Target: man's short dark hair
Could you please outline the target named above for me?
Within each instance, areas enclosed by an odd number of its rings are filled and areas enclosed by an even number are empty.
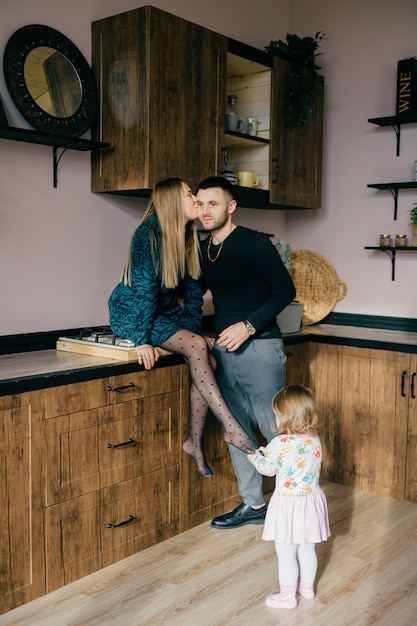
[[[234,186],[225,178],[221,176],[213,176],[205,179],[198,185],[197,191],[201,189],[220,188],[226,193],[233,199],[235,199]]]

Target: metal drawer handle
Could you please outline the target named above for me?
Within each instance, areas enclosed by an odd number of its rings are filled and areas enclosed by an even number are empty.
[[[406,397],[406,393],[404,392],[405,384],[405,378],[407,375],[407,371],[403,371],[401,377],[401,395],[402,397]]]
[[[135,517],[131,515],[129,515],[127,520],[124,521],[119,523],[120,524],[113,524],[109,523],[107,524],[107,528],[113,529],[127,524],[131,522],[135,519]]]
[[[130,438],[128,440],[117,444],[113,444],[109,443],[107,444],[107,448],[115,448],[125,446],[133,443],[134,445],[135,443],[134,439]]]
[[[414,399],[416,398],[415,391],[415,382],[416,372],[413,372],[411,379],[411,398]]]
[[[107,389],[109,391],[116,391],[116,392],[124,390],[131,388],[135,386],[134,383],[131,382],[127,385],[126,385],[118,387],[114,387],[108,386]]]

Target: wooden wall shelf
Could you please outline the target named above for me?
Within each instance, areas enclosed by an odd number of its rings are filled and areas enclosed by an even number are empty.
[[[394,220],[398,219],[397,218],[398,194],[399,189],[410,189],[417,188],[417,182],[412,181],[408,182],[381,183],[370,184],[366,185],[370,188],[373,188],[381,190],[389,190],[393,196],[394,202]]]
[[[399,156],[400,152],[401,125],[406,124],[417,123],[417,114],[400,114],[402,115],[387,116],[376,118],[369,118],[368,122],[384,127],[386,126],[390,126],[394,129],[396,136],[396,156]]]
[[[392,268],[391,279],[393,282],[395,279],[395,271],[396,251],[417,251],[417,247],[413,246],[391,247],[393,246],[365,246],[365,250],[379,250],[386,253],[390,257],[391,261]]]
[[[82,151],[89,151],[99,149],[108,148],[112,144],[79,138],[42,132],[34,130],[5,126],[0,126],[0,138],[49,146],[53,147],[53,187],[57,188],[57,170],[60,159],[63,153],[68,149]],[[58,148],[62,148],[62,153],[58,156]]]

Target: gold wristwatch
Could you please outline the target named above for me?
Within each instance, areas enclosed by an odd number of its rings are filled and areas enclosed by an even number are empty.
[[[256,333],[256,329],[254,327],[248,320],[244,320],[244,323],[245,325],[249,335],[251,336],[255,334]]]

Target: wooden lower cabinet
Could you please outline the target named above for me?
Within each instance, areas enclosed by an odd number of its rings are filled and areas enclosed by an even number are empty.
[[[417,443],[416,399],[411,397],[413,374],[416,370],[416,356],[393,351],[320,344],[310,344],[310,368],[311,384],[317,395],[324,424],[322,436],[324,447],[323,477],[332,481],[383,495],[416,501],[417,491],[417,482],[415,478]]]
[[[41,489],[42,481],[42,414],[38,394],[34,392],[17,396],[0,397],[0,614],[43,595],[45,591],[45,566],[43,520],[43,509]]]
[[[417,503],[417,355],[402,354],[402,358],[399,359],[396,379],[397,389],[397,411],[398,415],[397,420],[404,419],[404,416],[408,416],[408,421],[405,460],[405,499]]]
[[[180,452],[179,433],[182,388],[186,366],[174,366],[56,388],[45,391],[45,437],[46,441],[45,514],[46,590],[51,591],[178,533],[179,529]]]
[[[285,348],[285,353],[287,357],[286,368],[286,384],[301,384],[305,386],[309,385],[309,343],[304,343],[302,344],[296,344],[290,345]]]
[[[47,592],[51,591],[131,555],[141,550],[173,536],[179,532],[179,465],[174,465],[69,501],[46,509],[46,534]]]

